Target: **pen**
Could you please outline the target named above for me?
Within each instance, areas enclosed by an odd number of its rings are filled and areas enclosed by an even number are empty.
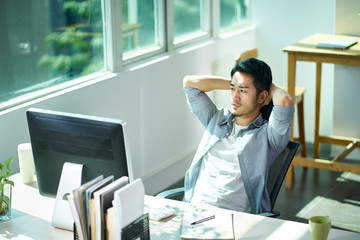
[[[207,221],[215,218],[215,215],[214,215],[207,217],[193,222],[189,225],[194,225]]]

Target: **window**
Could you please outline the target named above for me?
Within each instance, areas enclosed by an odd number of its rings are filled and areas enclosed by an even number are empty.
[[[161,17],[162,17],[161,10],[163,7],[159,0],[122,0],[121,4],[122,22],[122,44],[123,60],[126,60],[135,56],[145,54],[143,53],[152,52],[163,49],[164,51],[164,43]]]
[[[246,0],[220,0],[220,31],[224,31],[239,27],[243,25],[248,23],[248,1]]]
[[[205,3],[209,1],[201,0],[173,0],[173,13],[174,29],[173,27],[174,37],[173,44],[178,44],[196,38],[209,34],[209,21],[208,17],[209,13],[209,8]]]
[[[212,37],[210,31],[216,37],[217,32],[240,26],[248,21],[248,5],[247,0],[144,0],[42,0],[33,1],[11,0],[9,1],[0,1],[0,43],[2,47],[0,58],[0,111],[30,100],[87,80],[109,71],[119,71],[126,65],[166,51],[171,51],[176,47]],[[210,20],[211,8],[214,18]]]
[[[101,0],[83,1],[49,1],[45,0],[31,1],[12,0],[0,2],[0,27],[2,31],[0,38],[2,49],[0,56],[0,74],[1,78],[0,103],[3,103],[11,99],[28,94],[37,90],[49,87],[96,72],[104,70],[104,55],[102,39],[102,23]]]

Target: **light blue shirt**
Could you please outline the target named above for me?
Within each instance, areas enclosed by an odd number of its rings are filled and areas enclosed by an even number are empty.
[[[193,196],[190,203],[203,203],[212,205],[221,208],[234,210],[244,212],[250,212],[250,205],[242,178],[239,162],[237,159],[238,148],[244,145],[241,141],[246,139],[244,138],[238,138],[237,135],[240,130],[246,128],[246,126],[239,126],[234,122],[232,131],[229,137],[220,139],[203,157],[200,172],[197,179]]]
[[[284,107],[275,105],[270,116],[269,121],[263,119],[261,114],[246,128],[239,131],[238,137],[246,140],[244,145],[238,148],[238,159],[246,192],[249,199],[251,209],[251,213],[257,213],[266,212],[271,210],[269,195],[266,188],[267,174],[269,168],[279,154],[286,146],[290,138],[291,128],[291,124],[294,114],[294,107]],[[205,126],[205,131],[191,165],[186,173],[184,186],[185,190],[184,201],[190,202],[192,197],[201,166],[203,157],[207,152],[213,146],[221,139],[230,135],[235,118],[228,109],[218,109],[209,97],[203,92],[191,87],[184,87],[190,111],[194,113],[200,121]]]

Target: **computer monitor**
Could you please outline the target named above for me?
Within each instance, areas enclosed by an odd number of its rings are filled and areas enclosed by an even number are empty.
[[[102,174],[105,177],[112,175],[117,179],[123,176],[128,176],[131,182],[133,179],[128,143],[126,140],[125,129],[126,123],[120,120],[62,112],[40,109],[30,108],[26,113],[37,179],[38,187],[40,194],[45,196],[56,197],[64,162],[73,163],[83,165],[82,170],[81,183],[87,182]]]

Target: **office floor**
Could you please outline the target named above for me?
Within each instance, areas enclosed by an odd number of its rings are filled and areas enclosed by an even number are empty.
[[[310,217],[314,215],[328,215],[332,220],[332,226],[336,228],[353,231],[360,232],[360,174],[337,172],[294,166],[295,178],[295,184],[291,189],[287,189],[283,186],[278,196],[274,209],[282,214],[278,218],[302,222],[307,222]],[[325,150],[322,149],[321,156],[322,159],[331,159],[330,152],[325,145]],[[309,147],[308,154],[308,158],[313,156],[313,150]],[[350,163],[359,164],[359,161],[344,159]]]
[[[301,167],[294,166],[295,176],[295,181],[294,185],[291,189],[287,189],[283,186],[278,196],[274,210],[280,212],[280,216],[277,218],[307,223],[308,219],[314,215],[328,215],[332,220],[332,227],[352,231],[360,232],[360,174],[334,172],[330,171],[309,168],[305,169]],[[321,159],[330,159],[330,154],[329,147],[326,146],[322,148]],[[183,180],[182,180],[168,188],[172,188],[182,186]],[[312,148],[308,145],[308,157],[312,157]],[[343,160],[347,162],[352,160]]]

